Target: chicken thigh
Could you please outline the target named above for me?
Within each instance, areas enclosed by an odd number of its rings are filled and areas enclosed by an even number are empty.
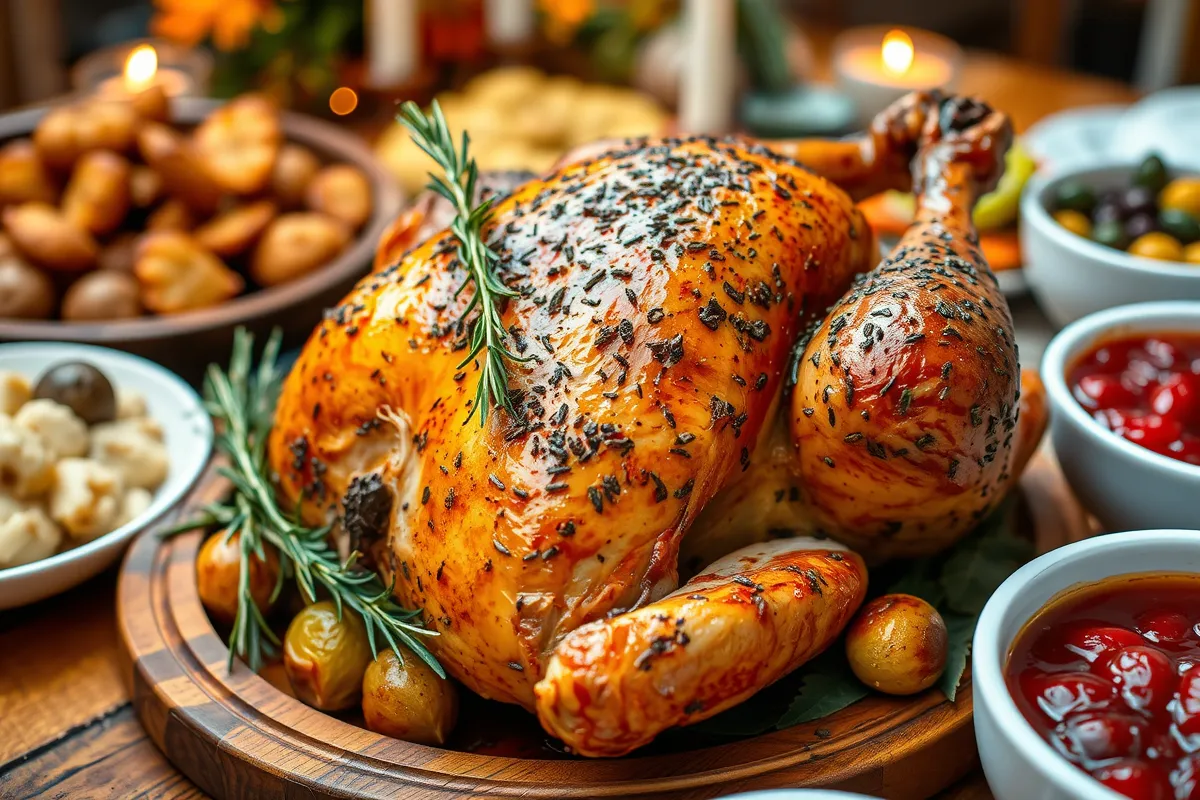
[[[937,552],[962,535],[1004,495],[1041,432],[1044,413],[1031,394],[1019,427],[1020,381],[1010,313],[975,245],[970,206],[997,176],[1010,135],[1005,117],[971,101],[919,94],[896,103],[860,140],[761,144],[735,137],[643,140],[598,146],[500,200],[487,233],[503,281],[520,294],[502,309],[511,349],[528,361],[508,365],[515,416],[493,409],[482,429],[472,413],[480,362],[461,364],[471,321],[461,319],[471,294],[453,236],[444,230],[422,241],[413,212],[385,242],[379,265],[317,328],[284,386],[269,449],[282,494],[315,520],[335,518],[350,542],[390,581],[401,604],[421,610],[441,664],[475,693],[535,710],[545,728],[582,755],[617,756],[646,743],[667,727],[695,722],[736,704],[825,649],[844,627],[866,594],[866,559]],[[918,194],[918,222],[884,263],[853,197],[913,184]],[[680,586],[681,548],[695,560],[692,579]]]

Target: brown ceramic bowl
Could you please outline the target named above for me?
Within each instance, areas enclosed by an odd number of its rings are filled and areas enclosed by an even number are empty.
[[[286,139],[309,147],[324,161],[350,164],[365,172],[371,184],[374,202],[372,214],[353,243],[329,264],[301,278],[277,287],[258,289],[216,307],[177,314],[97,323],[78,323],[0,319],[0,342],[37,340],[98,344],[135,353],[167,366],[191,381],[200,378],[209,362],[227,363],[235,329],[242,325],[265,337],[276,325],[284,331],[285,344],[299,343],[313,330],[324,309],[337,303],[357,280],[369,271],[378,240],[402,205],[402,192],[362,140],[328,121],[284,111],[281,122]],[[196,124],[226,101],[184,97],[173,102],[174,121],[186,127]],[[31,133],[46,109],[30,109],[0,116],[0,142]]]

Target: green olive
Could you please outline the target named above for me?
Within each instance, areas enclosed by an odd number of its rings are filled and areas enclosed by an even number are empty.
[[[1160,212],[1158,220],[1161,227],[1164,231],[1173,236],[1183,244],[1187,244],[1200,239],[1200,222],[1192,215],[1185,211],[1177,209],[1165,209]]]
[[[948,648],[948,632],[943,618],[929,603],[912,595],[892,594],[880,597],[865,605],[850,624],[846,637],[846,652],[852,671],[864,684],[884,693],[896,695],[915,694],[933,685],[945,670]]]
[[[1089,215],[1096,203],[1096,195],[1091,187],[1079,181],[1073,180],[1066,180],[1059,184],[1055,191],[1054,202],[1054,210],[1073,210]]]
[[[381,652],[367,668],[363,682],[362,708],[366,724],[370,730],[403,740],[432,745],[444,745],[457,720],[458,706],[457,692],[453,683],[440,677],[426,664],[408,649],[403,649],[403,663],[390,648]]]
[[[66,362],[52,367],[37,380],[34,390],[34,399],[49,399],[66,406],[89,425],[111,421],[116,418],[116,401],[113,386],[106,376],[94,366],[85,362]]]
[[[1094,225],[1092,231],[1092,239],[1098,243],[1117,249],[1125,249],[1129,241],[1124,225],[1118,220],[1105,220]]]
[[[1160,191],[1168,182],[1168,173],[1165,165],[1157,154],[1150,154],[1140,163],[1135,172],[1133,181],[1134,185],[1144,187],[1156,192]]]
[[[344,606],[339,619],[337,607],[330,601],[321,601],[307,606],[293,619],[286,632],[284,643],[284,665],[289,680],[298,698],[312,707],[329,711],[345,709],[357,704],[362,690],[364,674],[373,657],[364,624],[356,613]]]

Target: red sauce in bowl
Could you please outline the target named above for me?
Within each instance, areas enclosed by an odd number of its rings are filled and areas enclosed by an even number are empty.
[[[1057,752],[1110,788],[1135,800],[1200,800],[1200,596],[1200,574],[1141,574],[1121,576],[1070,590],[1052,600],[1030,620],[1015,641],[1005,672],[1008,688],[1026,719]]]
[[[1191,464],[1200,465],[1200,334],[1168,333],[1105,340],[1079,359],[1068,374],[1068,382],[1076,399],[1098,422],[1124,438],[1153,451]]]

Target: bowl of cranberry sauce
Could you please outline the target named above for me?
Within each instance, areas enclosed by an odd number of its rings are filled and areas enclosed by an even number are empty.
[[[1107,530],[1199,527],[1198,500],[1200,496],[1200,301],[1177,301],[1124,306],[1098,312],[1073,322],[1057,334],[1047,348],[1041,371],[1051,409],[1051,441],[1061,467],[1076,496]]]
[[[1119,576],[1072,588],[1049,602],[1016,638],[1006,669],[1007,686],[1026,720],[1059,754],[1106,786],[1134,800],[1188,800],[1200,797],[1200,588],[1200,574],[1152,573]]]
[[[1074,397],[1101,424],[1125,439],[1162,455],[1194,465],[1200,465],[1200,332],[1161,332],[1129,334],[1100,341],[1074,363],[1067,378]]]
[[[984,772],[997,800],[1118,800],[1122,797],[1184,800],[1200,797],[1200,599],[1200,530],[1144,530],[1095,536],[1048,552],[1020,568],[995,591],[980,615],[972,644],[972,689],[975,731]]]

